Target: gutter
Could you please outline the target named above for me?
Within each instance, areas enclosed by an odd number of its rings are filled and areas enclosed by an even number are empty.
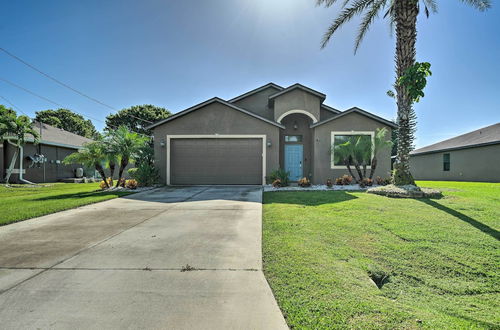
[[[6,139],[7,142],[20,150],[19,157],[19,181],[24,182],[22,183],[30,184],[34,185],[34,183],[27,180],[23,178],[23,157],[24,159],[23,152],[23,147],[15,144],[9,139]]]

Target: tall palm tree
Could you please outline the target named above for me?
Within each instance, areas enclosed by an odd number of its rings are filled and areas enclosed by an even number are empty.
[[[95,142],[86,143],[83,148],[77,152],[71,154],[66,157],[63,161],[64,164],[82,164],[88,167],[94,167],[98,172],[101,176],[105,184],[106,188],[110,187],[106,179],[103,165],[106,161],[106,155],[104,146],[102,141],[93,141]]]
[[[436,0],[343,0],[340,13],[330,26],[324,35],[321,46],[324,48],[338,29],[356,16],[363,15],[355,41],[355,53],[371,25],[381,12],[385,12],[383,16],[389,20],[391,27],[395,26],[396,38],[396,80],[403,76],[408,69],[415,65],[416,51],[415,45],[417,34],[416,26],[418,13],[422,7],[428,17],[430,11],[437,12]],[[398,126],[397,137],[398,142],[395,169],[393,176],[394,183],[398,185],[415,184],[409,169],[409,154],[413,147],[414,135],[414,128],[416,124],[416,117],[412,107],[413,101],[409,96],[405,85],[395,83],[397,107],[397,122]],[[490,0],[460,0],[482,11],[490,7]],[[329,7],[335,4],[338,0],[316,0],[317,4]]]
[[[134,132],[129,131],[126,126],[121,126],[116,130],[111,133],[109,142],[110,144],[110,148],[115,154],[119,155],[120,160],[120,164],[118,176],[118,180],[115,187],[118,187],[122,178],[124,170],[129,163],[134,161],[134,159],[137,155],[140,150],[149,140],[149,138]]]
[[[28,137],[32,135],[34,144],[39,143],[39,133],[33,128],[31,119],[25,115],[17,116],[16,112],[13,110],[0,105],[0,141],[6,141],[15,147],[15,151],[6,174],[5,181],[8,184],[20,150],[25,143]],[[20,159],[20,163],[24,160]]]

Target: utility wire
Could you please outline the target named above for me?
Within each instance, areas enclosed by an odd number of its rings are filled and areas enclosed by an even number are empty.
[[[62,86],[88,99],[99,104],[108,108],[115,111],[119,111],[119,110],[105,103],[86,94],[76,89],[44,72],[29,63],[24,60],[1,47],[0,46],[0,51],[4,52],[4,53],[20,62],[42,75]],[[152,124],[152,122],[132,115],[129,116],[142,121]]]
[[[57,106],[64,108],[64,106],[52,100],[38,94],[32,91],[13,82],[4,78],[0,77],[0,80],[3,81],[8,84],[24,91],[30,94],[46,101]]]
[[[25,112],[10,101],[6,98],[4,96],[0,95],[0,99],[1,98],[4,100],[17,110],[24,114],[25,115],[29,117]]]

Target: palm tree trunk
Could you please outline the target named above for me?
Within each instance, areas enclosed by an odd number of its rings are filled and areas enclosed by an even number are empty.
[[[109,164],[110,172],[110,176],[111,182],[110,180],[110,185],[113,186],[113,179],[116,165],[115,163],[110,161]]]
[[[352,171],[352,170],[349,163],[346,163],[347,168],[349,173],[352,178],[354,178],[354,179],[357,184],[357,180],[353,172]]]
[[[363,179],[363,175],[360,167],[358,163],[355,163],[354,165],[357,172],[359,176],[359,180],[358,181],[355,177],[357,183],[361,182]]]
[[[124,170],[128,164],[128,158],[124,157],[123,157],[120,162],[119,174],[117,183],[115,187],[118,187],[120,184]]]
[[[372,179],[377,165],[377,158],[375,157],[373,157],[371,164],[370,174],[369,175],[369,179]]]
[[[109,183],[108,185],[107,179],[103,168],[100,163],[96,163],[95,166],[95,168],[101,176],[103,180],[105,183],[106,188],[110,188]]]
[[[409,154],[413,147],[415,120],[415,115],[412,106],[412,101],[409,96],[405,86],[396,84],[397,104],[398,109],[397,116],[397,125],[398,123],[397,138],[398,142],[395,169],[393,177],[394,184],[401,185],[414,184],[413,178],[410,172],[409,163]],[[397,79],[403,75],[407,69],[415,64],[416,50],[415,46],[417,33],[416,26],[418,11],[418,0],[396,0],[394,3],[394,12],[396,27],[396,73]]]

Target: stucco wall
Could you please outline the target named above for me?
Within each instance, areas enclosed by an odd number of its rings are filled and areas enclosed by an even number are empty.
[[[273,170],[279,167],[279,132],[280,128],[238,111],[219,103],[212,103],[202,108],[194,111],[176,119],[156,127],[153,132],[154,138],[155,163],[159,170],[162,183],[166,183],[166,164],[167,146],[162,147],[161,142],[166,143],[166,135],[172,135],[227,134],[245,134],[250,135],[255,134],[267,136],[267,140],[271,142],[271,147],[266,147],[266,177]]]
[[[487,146],[452,151],[412,156],[410,159],[411,172],[416,180],[472,181],[493,182],[500,182],[500,144]],[[443,153],[450,153],[450,171],[443,171]]]
[[[293,110],[303,110],[311,113],[319,122],[320,118],[320,105],[321,101],[319,97],[299,89],[295,89],[279,96],[274,99],[274,120],[278,121],[279,117],[288,111]]]
[[[324,184],[328,178],[334,179],[348,173],[347,169],[331,169],[331,131],[374,131],[378,128],[386,127],[388,130],[387,139],[390,139],[391,133],[391,128],[377,121],[354,112],[314,128],[313,137],[314,135],[314,163],[313,182],[316,184]],[[380,151],[377,156],[378,162],[374,177],[379,176],[384,178],[390,176],[390,147]]]
[[[271,108],[269,108],[269,96],[278,92],[279,90],[271,86],[267,88],[254,94],[248,96],[240,100],[232,103],[237,106],[246,109],[255,113],[267,119],[274,120],[274,110]]]

